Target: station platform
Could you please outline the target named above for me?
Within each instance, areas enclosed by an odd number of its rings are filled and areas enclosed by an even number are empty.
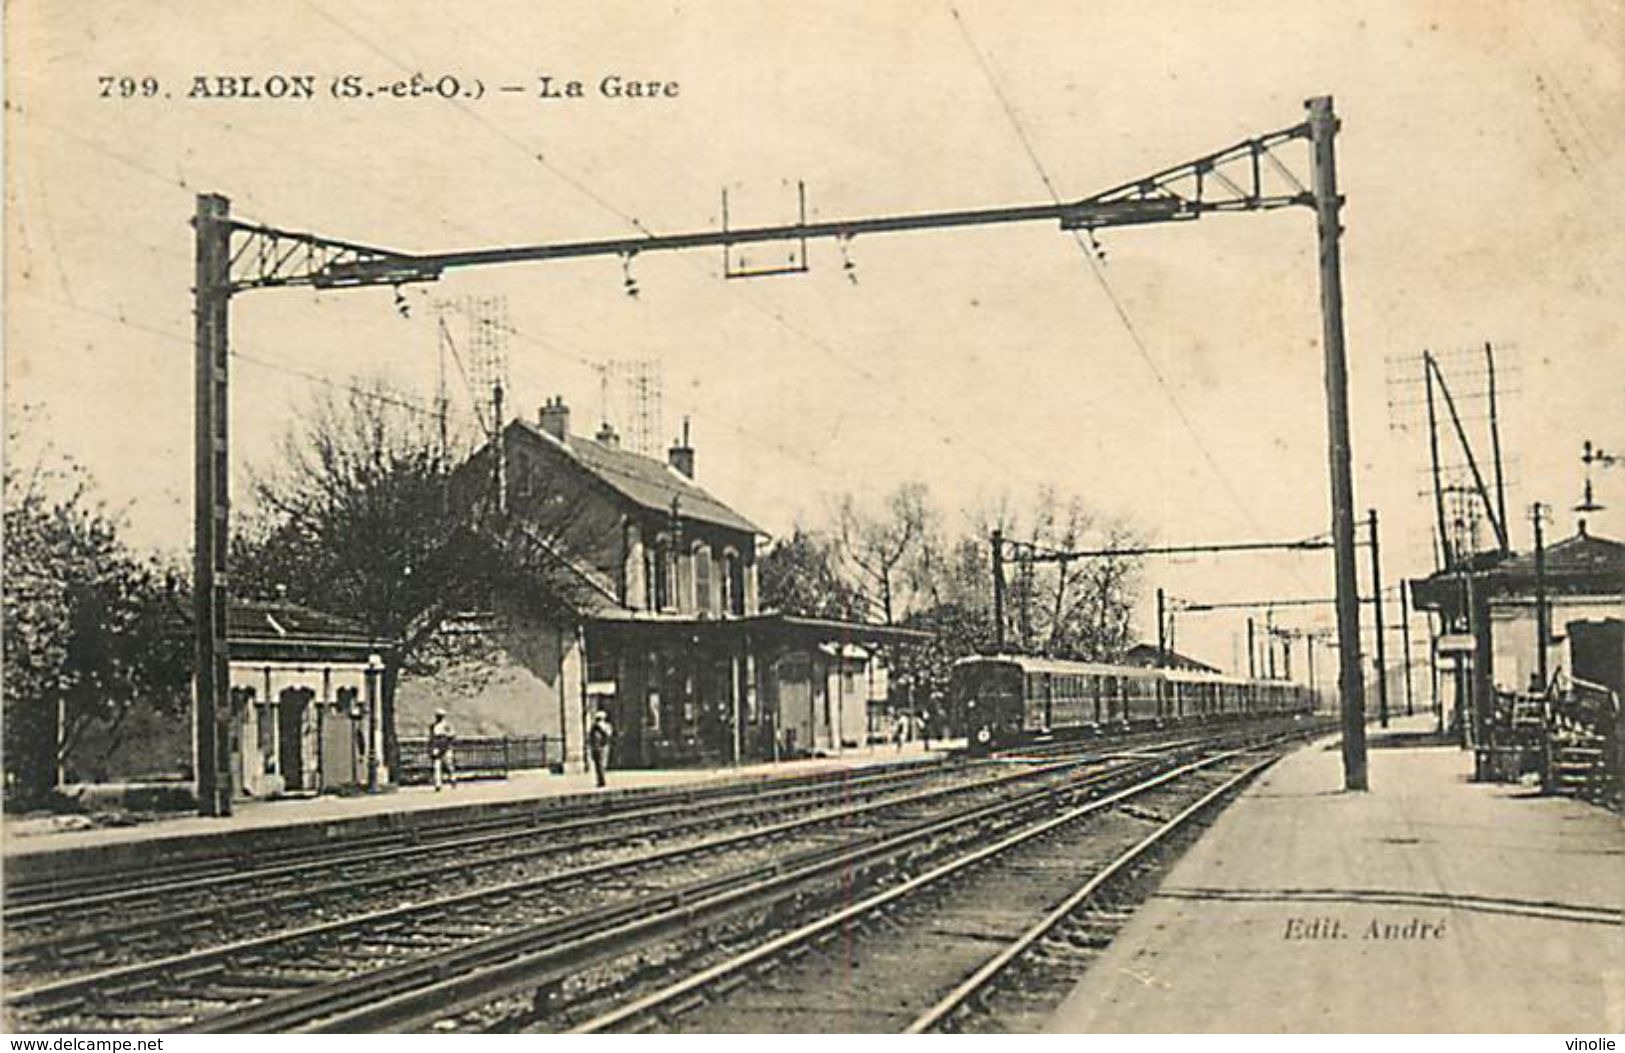
[[[931,763],[963,741],[934,742],[928,752],[920,742],[867,746],[824,757],[716,768],[609,771],[606,788],[598,789],[590,772],[574,771],[560,775],[539,771],[513,772],[506,779],[466,781],[436,792],[432,786],[398,787],[376,794],[236,801],[232,816],[215,818],[186,813],[126,825],[81,827],[83,816],[7,817],[0,821],[0,859],[8,880],[32,881],[77,871],[140,866],[151,860],[171,861],[223,852],[254,852],[455,823],[524,810],[569,805],[573,800],[633,797],[681,787],[758,782],[894,763]]]
[[[1177,864],[1053,1015],[1045,1030],[1064,1033],[1482,1032],[1595,1034],[1625,1030],[1625,824],[1611,812],[1568,799],[1539,796],[1535,787],[1471,783],[1472,755],[1421,736],[1432,720],[1419,718],[1370,736],[1368,793],[1344,793],[1338,742],[1318,742],[1283,759],[1235,801]]]

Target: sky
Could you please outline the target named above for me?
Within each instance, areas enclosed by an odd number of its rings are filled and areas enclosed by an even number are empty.
[[[713,228],[727,187],[733,224],[793,222],[799,181],[812,219],[1021,204],[1080,197],[1303,119],[1306,97],[1336,98],[1356,502],[1382,515],[1385,584],[1433,570],[1426,436],[1415,401],[1422,349],[1441,352],[1480,456],[1488,452],[1478,368],[1486,341],[1497,347],[1513,548],[1529,547],[1531,502],[1553,506],[1550,538],[1573,533],[1582,484],[1581,441],[1625,449],[1625,241],[1605,206],[1625,192],[1625,5],[1607,0],[1508,2],[972,3],[378,3],[350,0],[210,5],[22,0],[7,6],[6,411],[31,407],[27,440],[81,461],[139,546],[184,554],[191,535],[191,216],[197,192],[227,194],[238,218],[406,251],[433,251]],[[242,510],[252,473],[274,465],[281,436],[325,386],[381,376],[431,402],[440,358],[439,302],[505,297],[510,405],[524,415],[562,394],[586,431],[602,416],[601,368],[612,359],[653,359],[664,374],[663,431],[670,439],[689,417],[702,483],[773,533],[822,520],[839,493],[875,502],[901,482],[919,479],[961,526],[976,507],[1047,484],[1163,544],[1312,537],[1330,523],[1313,213],[1296,209],[1102,232],[1099,267],[1051,223],[867,237],[813,244],[806,275],[727,281],[719,250],[469,270],[404,290],[405,316],[392,290],[258,290],[232,302],[233,489]],[[1150,560],[1140,626],[1153,637],[1152,589],[1195,603],[1332,595],[1329,554]],[[483,99],[333,99],[327,86],[345,74],[383,85],[416,72],[487,83]],[[194,76],[313,74],[314,100],[187,98]],[[1188,614],[1179,619],[1179,649],[1230,667],[1245,614]],[[1625,537],[1625,468],[1597,469],[1592,532]],[[676,97],[608,98],[597,89],[605,76],[678,84]],[[541,76],[582,80],[585,98],[540,99]],[[1291,609],[1275,620],[1305,629],[1329,624],[1330,610]],[[467,418],[472,400],[452,368],[453,411]],[[1307,153],[1293,143],[1280,156],[1307,181]]]

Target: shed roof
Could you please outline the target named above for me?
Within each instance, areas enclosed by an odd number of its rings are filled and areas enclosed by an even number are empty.
[[[1170,649],[1165,649],[1159,664],[1158,647],[1154,644],[1142,642],[1131,647],[1124,657],[1124,663],[1129,665],[1157,667],[1160,663],[1163,668],[1215,673],[1221,672],[1218,668]]]
[[[375,640],[360,623],[348,618],[283,600],[274,601],[233,599],[228,606],[228,640],[250,638],[287,641],[291,643],[312,642],[373,644]]]
[[[1615,594],[1625,591],[1625,543],[1588,534],[1583,527],[1574,535],[1544,548],[1544,586],[1553,592],[1570,595]],[[1493,559],[1476,559],[1466,568],[1439,571],[1426,578],[1411,581],[1412,596],[1420,610],[1457,609],[1465,602],[1463,586],[1464,573],[1472,578],[1484,596],[1532,596],[1536,589],[1537,576],[1533,552],[1502,557],[1497,553]]]
[[[1615,588],[1625,588],[1625,543],[1591,535],[1582,531],[1547,547],[1544,554],[1544,574],[1549,577],[1596,577],[1600,583],[1606,584],[1611,580]],[[1495,573],[1511,582],[1534,582],[1536,573],[1534,553],[1521,553],[1513,556],[1498,566]]]

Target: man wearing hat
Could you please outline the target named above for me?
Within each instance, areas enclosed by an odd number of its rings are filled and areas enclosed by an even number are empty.
[[[606,773],[610,763],[610,757],[614,734],[614,729],[605,710],[600,709],[596,713],[587,733],[587,741],[589,757],[596,779],[596,785],[601,788],[606,785]]]
[[[433,768],[433,781],[436,792],[440,791],[443,783],[451,786],[455,781],[455,771],[452,753],[454,733],[446,711],[443,707],[436,707],[434,720],[429,729],[429,747]]]

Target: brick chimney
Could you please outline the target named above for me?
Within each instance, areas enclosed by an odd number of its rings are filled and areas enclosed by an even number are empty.
[[[669,464],[679,472],[691,480],[695,478],[695,452],[689,441],[689,420],[685,415],[683,423],[683,433],[680,443],[675,443],[669,450]]]
[[[618,434],[612,425],[608,421],[604,421],[594,439],[601,444],[613,448],[619,448],[620,440]]]
[[[562,396],[555,396],[544,404],[540,410],[540,426],[542,430],[561,442],[567,442],[570,434],[569,424],[570,412]]]

